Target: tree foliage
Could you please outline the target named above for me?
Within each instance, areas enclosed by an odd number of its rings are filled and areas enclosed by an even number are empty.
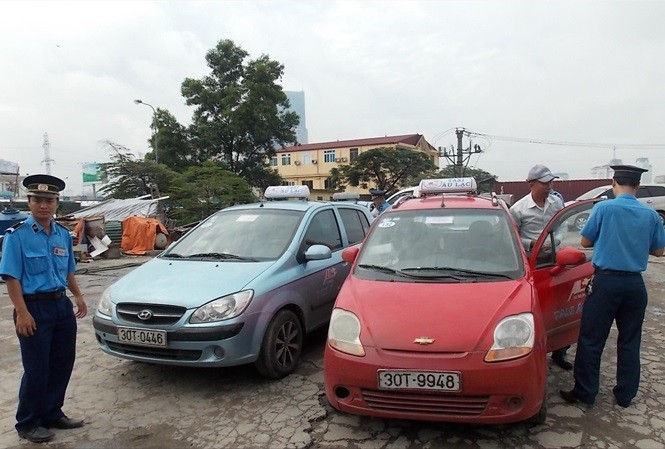
[[[218,162],[206,161],[200,166],[191,166],[178,176],[170,191],[170,197],[168,205],[168,213],[170,217],[176,219],[183,224],[200,220],[221,209],[232,205],[252,202],[258,200],[245,180],[225,169]]]
[[[283,74],[284,66],[264,55],[254,60],[247,60],[248,53],[229,40],[223,40],[205,55],[210,74],[201,79],[185,79],[180,90],[188,105],[196,106],[189,129],[192,160],[199,164],[205,161],[218,161],[223,167],[247,180],[251,186],[266,185],[271,175],[264,167],[264,161],[274,154],[276,147],[296,142],[294,129],[300,121],[296,113],[284,111],[290,106],[287,98],[278,82]]]
[[[427,155],[421,152],[389,147],[378,147],[360,153],[351,163],[331,170],[331,182],[339,188],[343,188],[347,185],[364,188],[368,188],[370,184],[374,184],[377,188],[391,191],[414,184],[418,179],[434,172],[437,168]]]
[[[156,126],[157,132],[155,137],[157,149],[155,146],[152,135],[148,142],[153,151],[146,154],[145,159],[155,161],[157,151],[159,163],[167,166],[178,172],[184,171],[188,167],[195,163],[192,157],[190,147],[188,131],[186,127],[180,124],[177,120],[168,110],[157,108],[152,126]]]
[[[464,170],[464,177],[472,177],[475,179],[478,186],[478,191],[482,193],[488,193],[492,191],[492,188],[496,180],[496,176],[482,169],[470,167],[466,167]],[[454,165],[448,165],[439,171],[437,176],[443,178],[453,178],[457,177]]]
[[[109,182],[101,188],[100,192],[111,198],[123,199],[128,198],[134,198],[151,193],[151,186],[157,184],[162,192],[168,191],[176,177],[176,173],[163,164],[157,164],[153,161],[149,161],[137,159],[128,148],[111,141],[105,141],[111,152],[111,162],[102,164],[102,168],[107,174]]]

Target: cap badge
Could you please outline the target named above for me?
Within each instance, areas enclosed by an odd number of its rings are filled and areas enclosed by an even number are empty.
[[[38,184],[37,189],[41,191],[48,191],[48,185],[46,184]]]

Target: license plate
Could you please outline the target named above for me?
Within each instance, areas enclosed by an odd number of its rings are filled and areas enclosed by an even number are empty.
[[[127,344],[145,346],[166,347],[166,331],[160,331],[140,329],[119,327],[117,334],[119,341]]]
[[[460,391],[460,386],[461,374],[457,372],[410,371],[406,370],[378,370],[378,379],[379,389],[383,389],[387,390],[398,389],[433,390],[440,391]]]

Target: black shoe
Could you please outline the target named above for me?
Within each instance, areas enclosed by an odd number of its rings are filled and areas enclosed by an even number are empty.
[[[71,429],[83,427],[84,423],[82,420],[77,420],[71,419],[65,416],[64,416],[56,420],[45,423],[45,427],[49,428],[66,429]]]
[[[568,391],[564,390],[560,390],[559,393],[562,398],[567,402],[573,404],[580,403],[584,404],[588,406],[592,406],[594,404],[587,402],[583,401],[579,398],[577,396],[573,391],[573,390]]]
[[[573,364],[567,360],[567,354],[564,352],[554,351],[552,354],[552,359],[554,363],[564,370],[569,371],[573,369]]]
[[[36,443],[47,442],[51,440],[56,435],[44,427],[38,426],[28,430],[18,430],[18,434],[20,438]]]

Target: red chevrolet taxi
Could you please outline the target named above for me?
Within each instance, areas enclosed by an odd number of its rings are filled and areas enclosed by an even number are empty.
[[[346,248],[342,258],[354,265],[337,298],[330,322],[324,362],[325,394],[333,407],[343,412],[387,418],[494,424],[523,421],[545,422],[546,412],[547,353],[576,342],[586,287],[593,273],[590,250],[580,248],[580,232],[568,227],[570,219],[593,206],[594,201],[579,202],[560,211],[546,227],[530,254],[522,248],[517,227],[502,199],[476,195],[476,182],[471,178],[424,180],[419,187],[419,198],[404,197],[376,219],[362,246]]]

